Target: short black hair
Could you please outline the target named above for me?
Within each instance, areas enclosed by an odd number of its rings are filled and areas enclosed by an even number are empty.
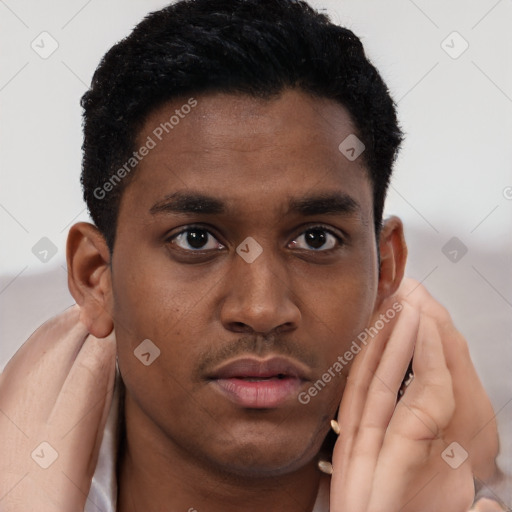
[[[362,154],[373,188],[375,231],[380,232],[384,202],[394,162],[402,136],[397,120],[395,105],[381,76],[366,56],[361,41],[349,30],[332,23],[326,15],[317,11],[302,0],[181,0],[149,15],[137,25],[130,35],[112,47],[102,59],[93,77],[91,87],[81,98],[84,120],[83,164],[81,180],[86,201],[91,217],[113,251],[120,198],[127,180],[117,183],[105,194],[103,186],[134,154],[137,135],[149,113],[165,102],[181,97],[211,92],[243,94],[266,99],[274,98],[288,88],[297,88],[314,96],[335,100],[347,109],[366,151]]]

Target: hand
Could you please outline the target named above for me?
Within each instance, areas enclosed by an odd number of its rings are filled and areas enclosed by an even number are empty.
[[[341,433],[333,452],[333,473],[331,479],[331,512],[465,512],[471,507],[474,497],[474,476],[484,480],[490,478],[497,470],[494,460],[498,452],[497,428],[492,407],[473,366],[465,339],[455,328],[447,311],[429,295],[423,286],[411,280],[406,280],[396,295],[385,301],[373,320],[375,324],[396,302],[403,306],[398,316],[384,325],[371,341],[363,347],[351,368],[338,415]],[[397,404],[396,397],[412,356],[414,378]]]
[[[74,512],[83,511],[96,465],[103,432],[111,402],[115,373],[115,337],[113,331],[107,338],[98,339],[89,334],[79,319],[79,307],[75,306],[45,323],[30,337],[9,362],[0,377],[0,438],[2,442],[0,457],[0,511],[5,512]]]

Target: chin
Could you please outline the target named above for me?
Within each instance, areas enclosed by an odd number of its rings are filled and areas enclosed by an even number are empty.
[[[319,448],[314,448],[313,443],[296,439],[292,443],[289,437],[276,445],[273,441],[272,446],[267,443],[253,443],[237,447],[232,446],[228,453],[224,452],[216,461],[216,465],[220,465],[223,472],[242,478],[267,478],[276,477],[292,473],[299,470],[309,464],[318,453],[322,442],[317,443]]]

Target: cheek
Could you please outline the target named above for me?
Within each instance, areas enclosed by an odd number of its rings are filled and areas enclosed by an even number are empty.
[[[342,283],[332,292],[329,312],[331,316],[331,322],[334,332],[343,334],[345,341],[354,339],[369,323],[374,307],[377,287],[365,280],[355,278],[351,280],[346,280]]]
[[[194,339],[194,322],[190,322],[189,314],[194,314],[194,304],[198,304],[199,298],[189,290],[185,292],[174,279],[171,286],[169,276],[160,270],[158,265],[146,264],[152,260],[142,258],[138,261],[133,258],[120,262],[113,273],[114,315],[114,322],[117,340],[119,365],[127,388],[140,402],[144,401],[144,392],[162,398],[164,394],[170,398],[190,365],[188,361],[190,354],[186,343],[178,343],[179,339]],[[172,380],[179,382],[172,385]]]
[[[305,315],[310,317],[312,322],[316,321],[319,327],[325,326],[331,333],[330,339],[346,339],[355,336],[366,327],[372,315],[377,295],[378,286],[377,269],[376,264],[364,254],[359,258],[354,258],[337,268],[325,270],[318,270],[316,275],[307,276],[307,279],[297,280],[301,285],[297,293],[304,303]]]
[[[192,314],[204,295],[207,283],[191,282],[191,276],[184,273],[182,269],[170,263],[162,252],[141,248],[136,256],[124,257],[118,257],[114,262],[115,271],[112,277],[112,282],[114,298],[114,320],[128,333],[131,338],[144,338],[166,339],[171,331],[182,328],[187,322],[188,316]]]
[[[319,364],[319,378],[325,377],[333,394],[340,393],[343,389],[346,377],[355,357],[360,349],[359,337],[370,324],[376,298],[378,285],[376,266],[361,259],[350,265],[346,265],[327,276],[317,276],[316,282],[322,285],[316,286],[305,285],[299,294],[304,298],[303,313],[303,327],[308,336],[315,340]]]

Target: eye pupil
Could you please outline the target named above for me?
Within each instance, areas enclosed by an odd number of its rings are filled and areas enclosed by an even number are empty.
[[[196,248],[201,248],[207,243],[208,239],[208,234],[206,230],[195,229],[187,231],[187,242],[191,247]]]
[[[308,244],[309,245],[314,248],[319,248],[323,246],[326,242],[326,235],[324,231],[316,229],[312,229],[305,232],[305,239]]]

